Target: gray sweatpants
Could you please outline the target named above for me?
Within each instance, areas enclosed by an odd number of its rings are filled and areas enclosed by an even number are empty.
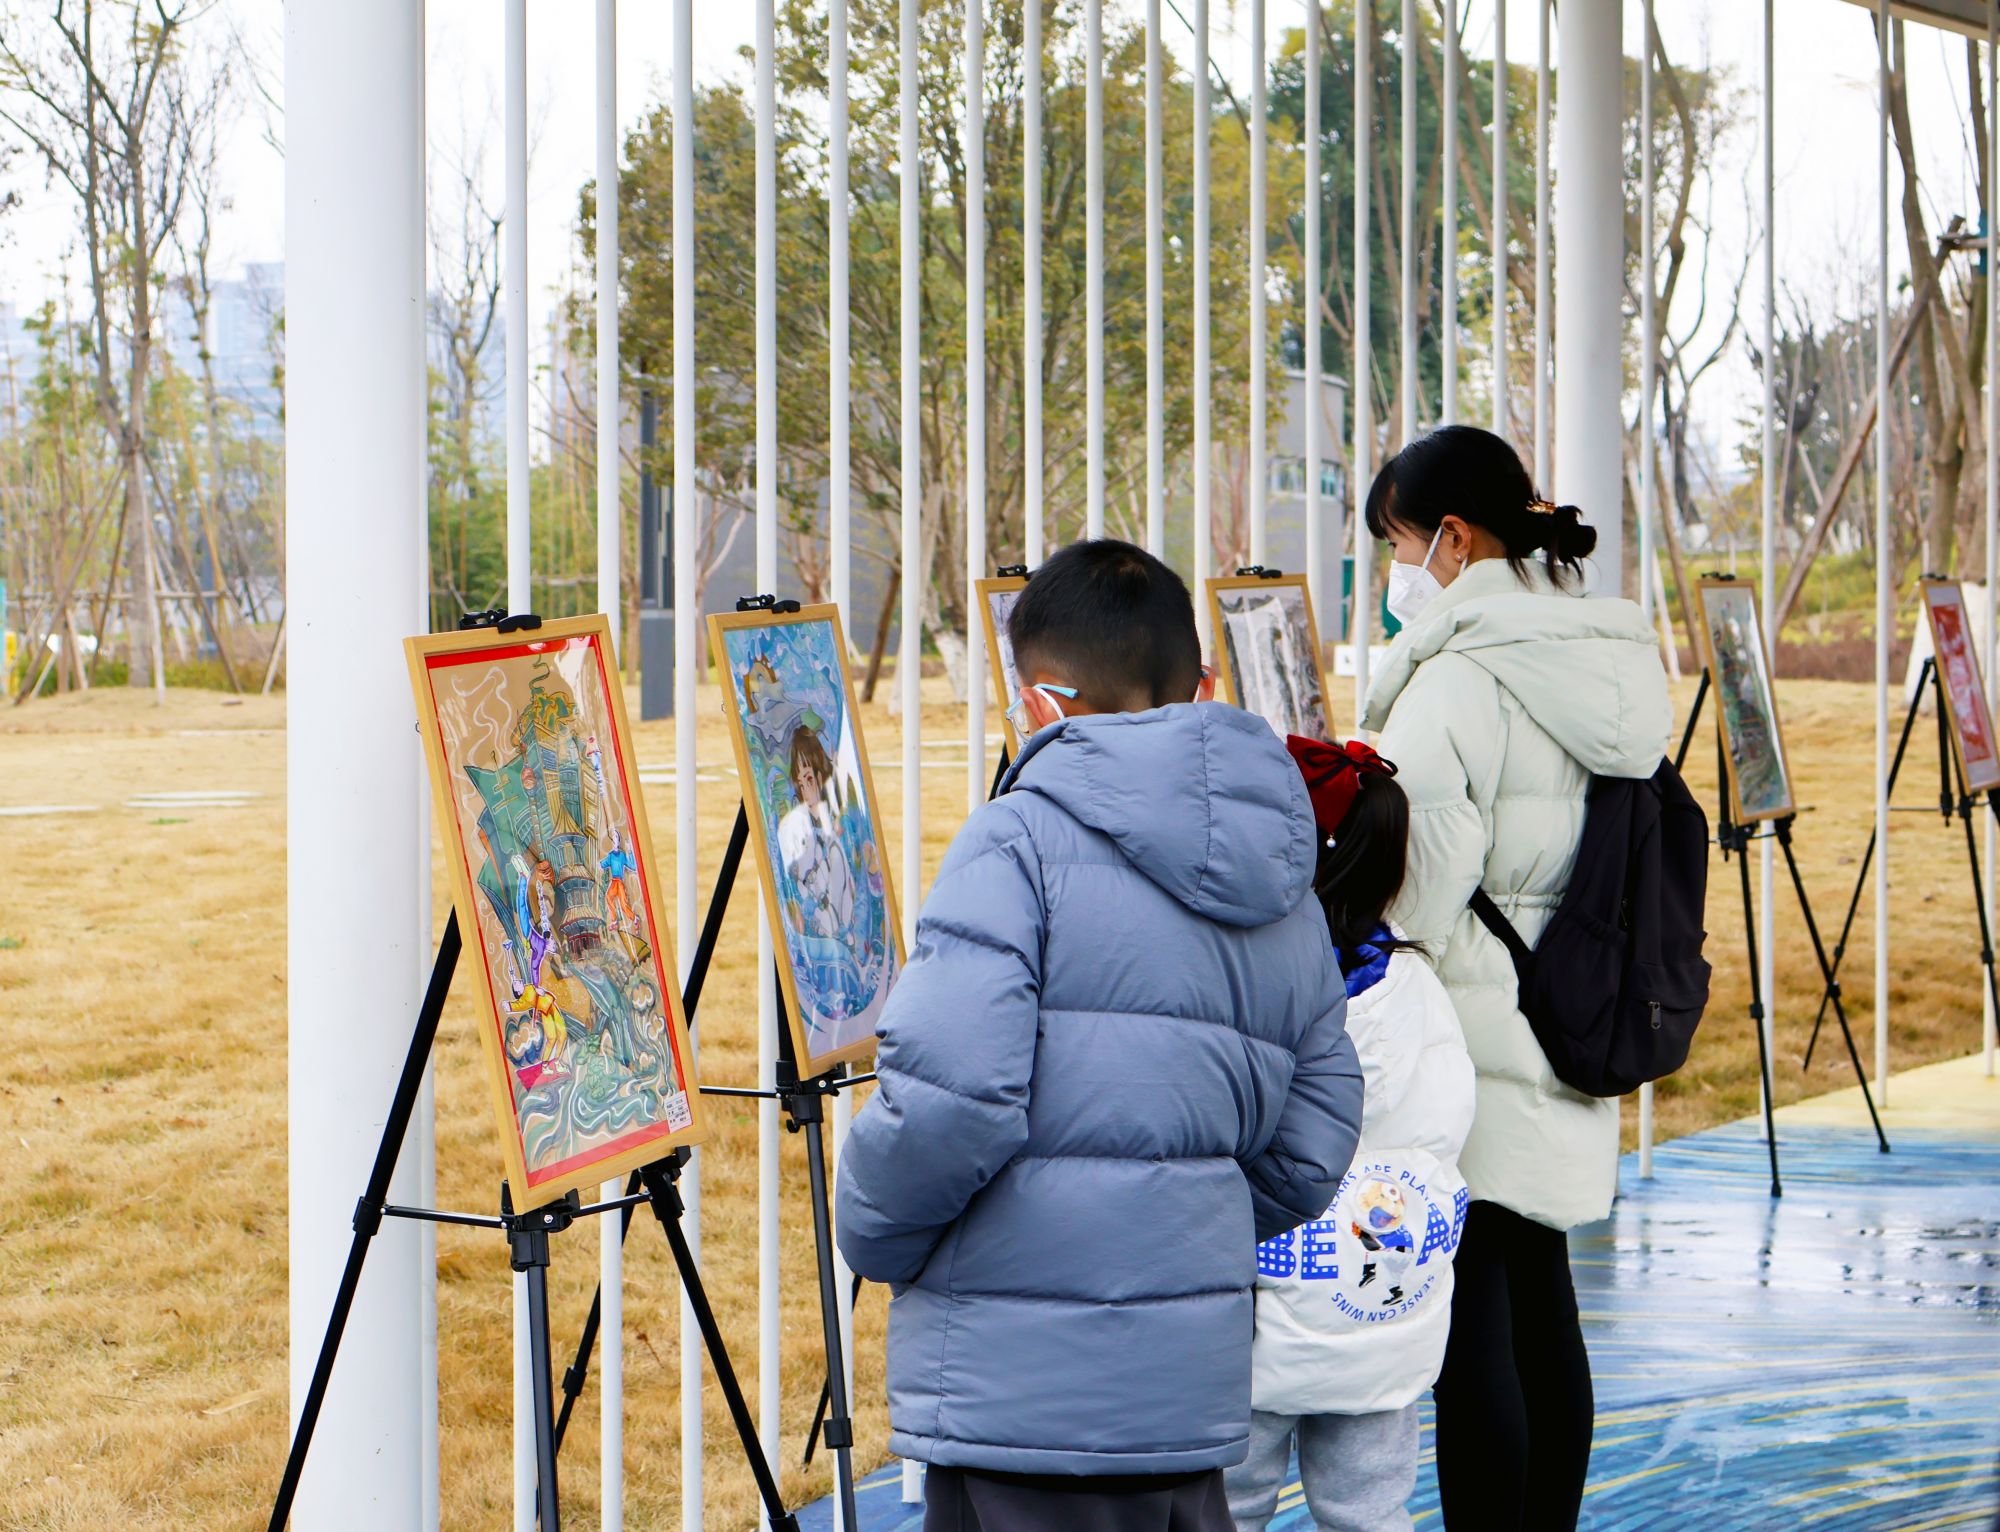
[[[1305,1499],[1319,1532],[1405,1532],[1413,1526],[1406,1505],[1414,1491],[1419,1451],[1419,1411],[1414,1403],[1402,1410],[1362,1415],[1316,1415],[1296,1417],[1253,1411],[1247,1460],[1224,1471],[1229,1507],[1240,1532],[1265,1532],[1285,1486],[1290,1451],[1296,1434]]]

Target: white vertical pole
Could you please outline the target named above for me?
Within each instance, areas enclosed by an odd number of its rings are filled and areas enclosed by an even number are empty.
[[[1458,263],[1458,162],[1460,47],[1458,0],[1447,0],[1444,16],[1444,77],[1441,147],[1443,194],[1442,262],[1442,393],[1439,419],[1446,423],[1456,423],[1458,413],[1459,286]]]
[[[964,22],[965,123],[962,131],[966,193],[964,240],[966,299],[966,439],[965,450],[966,584],[968,812],[977,808],[986,798],[985,707],[987,692],[984,624],[979,613],[976,582],[987,574],[985,311],[985,202],[983,62],[983,0],[967,0]]]
[[[1147,0],[1146,27],[1145,161],[1146,191],[1146,342],[1147,426],[1145,547],[1156,556],[1165,556],[1165,484],[1164,410],[1162,82],[1161,0]],[[970,0],[969,9],[977,9],[979,0]]]
[[[1657,513],[1653,447],[1654,427],[1654,398],[1658,361],[1655,309],[1656,273],[1653,120],[1655,79],[1652,40],[1654,28],[1654,0],[1643,0],[1640,50],[1641,230],[1641,387],[1637,469],[1640,492],[1638,513],[1640,606],[1650,622],[1653,615],[1653,520]],[[1639,1094],[1639,1171],[1642,1178],[1652,1178],[1653,1168],[1655,1098],[1653,1081],[1643,1082]]]
[[[1889,430],[1890,376],[1889,176],[1890,0],[1878,0],[1878,256],[1876,488],[1876,689],[1875,831],[1877,842],[1873,881],[1874,921],[1875,1098],[1879,1108],[1887,1105],[1889,1025],[1888,902],[1889,820],[1888,803],[1890,648],[1893,619],[1890,501],[1892,460]]]
[[[424,628],[424,9],[398,0],[298,0],[285,8],[285,81],[292,170],[284,213],[290,267],[287,502],[292,626],[289,687],[302,702],[287,767],[287,832],[297,854],[287,880],[288,988],[289,1402],[296,1423],[352,1237],[349,1212],[371,1165],[383,1112],[394,1092],[431,955],[427,911],[427,792],[398,641]],[[426,1391],[426,1270],[417,1230],[391,1219],[374,1241],[304,1472],[293,1523],[305,1532],[357,1526],[417,1532],[436,1493],[424,1456],[436,1394]],[[427,1092],[419,1101],[391,1195],[397,1201],[420,1194],[422,1145],[433,1132]],[[356,959],[387,979],[376,1004],[358,1015],[348,1001]]]
[[[1044,559],[1045,535],[1043,433],[1043,313],[1042,252],[1043,165],[1042,0],[1030,0],[1025,9],[1024,45],[1023,264],[1024,281],[1023,336],[1024,409],[1023,416],[1024,487],[1024,561],[1031,570]]]
[[[419,1346],[418,1404],[421,1501],[420,1526],[428,1532],[441,1528],[441,1495],[436,1282],[436,1225],[425,1221],[418,1228]],[[428,982],[434,910],[431,894],[431,797],[426,771],[416,785],[417,808],[416,866],[418,983]],[[435,1057],[426,1066],[412,1122],[417,1162],[417,1190],[421,1206],[436,1207]],[[428,625],[432,572],[427,531],[429,488],[427,442],[410,465],[414,482],[412,509],[425,530],[419,534],[420,552],[413,570],[415,612],[421,614],[419,632]],[[418,183],[418,218],[421,225],[428,217],[427,153],[420,156]],[[427,123],[428,70],[419,73],[417,121]],[[421,397],[429,400],[428,348],[418,357]],[[420,290],[428,293],[428,284],[420,271]]]
[[[2000,633],[1996,633],[1996,584],[2000,582],[2000,445],[2000,386],[1995,385],[1995,371],[2000,368],[2000,313],[1992,299],[2000,280],[2000,262],[1995,259],[2000,240],[2000,157],[2000,69],[1996,68],[1996,21],[2000,8],[1987,6],[1988,197],[1987,214],[1986,446],[1985,597],[1987,612],[1984,670],[1991,705],[1996,694],[1996,659],[2000,659]],[[1996,917],[1996,838],[1994,818],[1990,813],[1983,821],[1986,910],[1989,932]],[[1983,1037],[1986,1076],[1993,1077],[1996,1069],[1996,1019],[1990,988],[1982,985]]]
[[[1193,175],[1192,303],[1193,449],[1193,563],[1196,618],[1204,648],[1210,640],[1208,604],[1204,598],[1205,582],[1212,573],[1212,492],[1211,353],[1210,184],[1211,95],[1208,0],[1192,0],[1194,115],[1192,135]]]
[[[1092,539],[1104,536],[1105,496],[1104,426],[1104,278],[1103,89],[1102,0],[1086,0],[1086,190],[1087,506],[1086,535]]]
[[[770,593],[777,589],[777,397],[775,59],[774,0],[757,0],[755,12],[755,482],[755,553],[757,590]],[[776,1100],[759,1102],[759,1358],[760,1436],[769,1460],[781,1461],[781,1254],[780,1121]],[[760,1088],[771,1091],[776,1083],[778,1026],[773,951],[768,909],[760,888],[758,926],[758,1043]]]
[[[1624,203],[1622,136],[1623,89],[1622,12],[1619,4],[1604,1],[1566,8],[1559,41],[1564,109],[1557,124],[1556,173],[1564,188],[1554,242],[1563,266],[1553,314],[1555,343],[1552,488],[1543,491],[1586,508],[1599,539],[1588,588],[1610,595],[1620,594],[1623,538],[1623,290]]]
[[[507,606],[511,612],[531,610],[531,504],[528,406],[529,357],[526,220],[527,172],[525,0],[506,0],[504,19],[504,240],[503,263],[506,364],[505,426]],[[513,1431],[514,1521],[516,1532],[533,1532],[535,1490],[531,1356],[525,1274],[513,1277]]]
[[[1266,361],[1268,348],[1265,283],[1267,264],[1267,168],[1268,111],[1266,101],[1266,0],[1251,0],[1250,23],[1251,83],[1249,161],[1249,419],[1249,551],[1252,564],[1264,564],[1267,554],[1267,526],[1268,446]]]
[[[1363,513],[1374,472],[1374,434],[1372,380],[1371,230],[1370,213],[1373,143],[1373,113],[1372,0],[1356,5],[1354,81],[1354,327],[1352,376],[1350,394],[1353,419],[1352,479],[1354,560],[1354,619],[1352,627],[1357,731],[1362,727],[1369,681],[1369,650],[1372,631],[1371,574],[1374,551]]]
[[[1401,266],[1398,430],[1402,441],[1413,440],[1419,431],[1420,397],[1417,308],[1417,108],[1416,87],[1419,68],[1415,0],[1402,0],[1399,87],[1401,112],[1400,173]]]
[[[1320,300],[1323,279],[1321,153],[1320,0],[1307,0],[1304,47],[1304,279],[1302,283],[1305,381],[1303,434],[1305,539],[1308,586],[1316,621],[1325,624],[1324,545],[1320,493],[1322,338]],[[1323,633],[1315,632],[1314,642],[1323,645]]]
[[[504,300],[506,360],[505,418],[507,489],[507,605],[514,612],[531,611],[531,565],[529,415],[529,340],[527,252],[526,0],[506,0],[504,15]],[[516,1277],[517,1287],[524,1289],[525,1278]]]
[[[673,463],[672,504],[677,948],[683,985],[698,941],[697,880],[698,860],[696,687],[700,644],[696,587],[698,527],[696,412],[693,28],[693,0],[673,0],[672,153],[672,267]],[[683,1291],[680,1306],[681,1495],[683,1532],[701,1532],[703,1521],[703,1344],[694,1311]],[[691,1251],[700,1256],[700,1150],[696,1148],[681,1181],[686,1210],[683,1223]],[[690,1018],[691,1068],[698,1049],[699,1022]]]
[[[1508,296],[1509,194],[1507,176],[1508,92],[1509,77],[1506,47],[1507,0],[1496,0],[1492,104],[1492,158],[1493,168],[1491,252],[1492,268],[1492,429],[1496,434],[1507,438],[1511,430],[1508,405],[1510,376],[1507,313]]]
[[[849,202],[849,57],[848,0],[832,0],[829,9],[830,176],[829,181],[829,524],[831,597],[846,620],[851,604],[851,320]],[[834,1250],[837,1318],[842,1342],[844,1381],[852,1397],[854,1360],[853,1290],[850,1271],[836,1243]],[[832,1141],[831,1169],[836,1175],[855,1109],[850,1092],[835,1093],[830,1114]],[[845,1532],[842,1504],[836,1494],[833,1504],[836,1527]]]
[[[903,777],[903,910],[906,942],[914,944],[915,918],[922,899],[920,674],[922,592],[925,581],[921,527],[923,488],[921,480],[921,265],[918,54],[920,27],[918,0],[900,0],[900,243],[901,628],[897,675],[902,713]]]
[[[1550,495],[1550,408],[1549,387],[1552,303],[1552,270],[1550,240],[1550,173],[1549,160],[1551,105],[1550,38],[1550,0],[1537,0],[1538,36],[1535,147],[1536,162],[1535,233],[1536,297],[1534,319],[1534,377],[1532,390],[1534,473],[1538,494]]]
[[[1761,441],[1762,473],[1760,508],[1761,606],[1768,661],[1775,682],[1775,659],[1779,636],[1775,626],[1777,589],[1775,536],[1778,441],[1776,428],[1775,193],[1774,0],[1763,0],[1763,25],[1760,192],[1763,235],[1760,337],[1763,359]],[[1759,964],[1764,1015],[1762,1020],[1766,1057],[1775,1057],[1774,845],[1767,836],[1760,841]]]
[[[624,616],[621,595],[622,516],[620,507],[618,298],[619,294],[619,186],[616,83],[616,0],[596,0],[596,45],[597,331],[596,410],[598,607],[610,616],[614,656],[622,645]],[[600,1495],[603,1532],[619,1532],[623,1525],[623,1315],[622,1223],[617,1218],[599,1218],[601,1318],[600,1325]],[[623,1177],[602,1182],[601,1195],[608,1199],[623,1195]]]

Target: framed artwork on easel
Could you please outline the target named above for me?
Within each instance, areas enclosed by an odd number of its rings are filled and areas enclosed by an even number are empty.
[[[465,952],[479,991],[479,1027],[489,1089],[515,1207],[525,1211],[649,1163],[704,1136],[675,967],[654,895],[648,832],[606,618],[597,614],[504,634],[491,628],[408,639],[406,651]]]
[[[711,650],[725,688],[725,704],[751,832],[751,851],[771,916],[794,1057],[800,1078],[814,1077],[841,1063],[871,1057],[883,1005],[904,963],[900,922],[837,608],[829,603],[785,612],[766,609],[709,616]]]
[[[1771,679],[1769,659],[1754,590],[1748,583],[1725,578],[1702,578],[1697,583],[1707,661],[1715,694],[1732,817],[1740,825],[1788,817],[1795,812],[1795,800]]]
[[[1020,682],[1015,666],[1007,624],[1012,610],[1028,582],[1026,577],[1015,575],[975,581],[976,594],[985,631],[986,645],[1009,751],[1017,755],[1022,744],[1006,714],[1018,697]]]
[[[1966,792],[1974,794],[2000,788],[2000,750],[1961,584],[1955,580],[1925,578],[1920,584],[1950,732],[1965,779]]]
[[[1332,739],[1327,705],[1328,685],[1306,576],[1250,574],[1209,579],[1205,583],[1217,653],[1221,699],[1265,718],[1281,738],[1289,734],[1324,740]]]

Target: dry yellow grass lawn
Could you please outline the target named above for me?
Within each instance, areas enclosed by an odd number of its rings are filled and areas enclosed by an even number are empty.
[[[0,1205],[0,1280],[11,1314],[0,1334],[0,1526],[166,1528],[260,1526],[286,1448],[284,703],[178,692],[163,710],[125,692],[101,692],[0,712],[0,804],[94,803],[90,814],[0,819],[6,878],[0,902],[0,980],[10,1048],[0,1066],[10,1192]],[[439,1312],[444,1518],[449,1527],[504,1525],[510,1494],[509,1282],[503,1251],[489,1232],[439,1230]],[[1959,831],[1904,814],[1891,860],[1897,892],[1894,1062],[1900,1067],[1971,1050],[1978,1042],[1977,940]],[[1869,824],[1872,696],[1860,686],[1793,682],[1781,690],[1803,803],[1799,850],[1822,923],[1836,926]],[[654,1528],[678,1521],[677,1297],[663,1241],[642,1217],[628,1254],[627,1467],[629,1525]],[[1717,867],[1710,897],[1717,993],[1688,1071],[1661,1092],[1662,1135],[1681,1133],[1755,1110],[1755,1050],[1747,1021],[1737,881]],[[755,1400],[755,1121],[749,1109],[717,1101],[704,1176],[704,1267],[747,1388]],[[821,1373],[802,1147],[786,1140],[785,1485],[794,1501],[829,1487],[825,1461],[806,1473],[796,1463]],[[486,1209],[499,1174],[464,1000],[446,1014],[438,1080],[438,1195],[445,1206]],[[747,877],[732,912],[702,1019],[704,1078],[747,1083],[755,1070],[752,902]],[[1807,1079],[1797,1065],[1818,985],[1788,891],[1779,906],[1778,1099],[1818,1092],[1848,1079],[1845,1057],[1826,1050]],[[754,1498],[713,1387],[707,1402],[709,1525],[751,1526]],[[871,1291],[858,1314],[860,1458],[883,1458],[882,1295]],[[558,1354],[572,1346],[596,1275],[596,1240],[583,1232],[559,1240],[552,1282]],[[966,802],[963,756],[939,749],[926,776],[926,868],[934,868]],[[565,1501],[579,1526],[594,1522],[597,1476],[594,1386],[565,1449]],[[865,710],[892,845],[900,844],[897,728],[880,706]],[[700,786],[704,896],[735,804],[727,781]],[[126,808],[135,793],[202,788],[259,793],[242,809]],[[701,760],[724,769],[729,755],[712,690],[702,697]],[[1866,904],[1852,962],[1856,1018],[1869,1054]],[[924,721],[931,740],[962,739],[962,715],[938,694]],[[670,726],[640,726],[640,760],[671,761]],[[1712,795],[1713,749],[1706,731],[1693,761],[1696,790]],[[1922,752],[1903,801],[1923,802],[1935,779]],[[674,825],[671,789],[650,789],[653,825]]]

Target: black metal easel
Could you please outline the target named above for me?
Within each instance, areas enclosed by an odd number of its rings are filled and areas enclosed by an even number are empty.
[[[1783,1196],[1775,1128],[1770,1047],[1763,1027],[1766,1010],[1761,981],[1754,902],[1747,853],[1752,842],[1773,838],[1781,849],[1820,970],[1830,989],[1835,1011],[1882,1153],[1890,1148],[1872,1100],[1850,1026],[1833,977],[1837,965],[1829,960],[1796,858],[1792,838],[1796,812],[1760,823],[1738,824],[1731,816],[1727,763],[1717,701],[1717,818],[1716,843],[1726,861],[1734,852],[1739,867],[1750,994],[1749,1014],[1757,1038],[1765,1125],[1771,1173],[1771,1196]],[[1710,669],[1704,668],[1675,759],[1677,771],[1683,767],[1712,679]]]
[[[504,1183],[499,1217],[388,1204],[388,1192],[438,1030],[440,1016],[463,945],[456,909],[448,917],[369,1178],[353,1215],[353,1239],[271,1513],[269,1532],[280,1532],[288,1520],[370,1245],[385,1217],[499,1229],[507,1233],[511,1268],[527,1275],[539,1525],[542,1532],[559,1532],[560,1514],[546,1278],[550,1235],[568,1228],[577,1218],[618,1212],[626,1228],[637,1205],[649,1204],[663,1227],[772,1527],[797,1532],[796,1518],[786,1510],[680,1223],[684,1208],[676,1185],[689,1151],[681,1148],[634,1173],[626,1196],[584,1206],[574,1189],[559,1201],[517,1214]],[[492,627],[508,632],[540,627],[540,620],[528,613],[510,617],[496,611],[469,615],[460,628]],[[690,1011],[714,948],[708,932],[690,972],[691,996],[683,1004]],[[595,1301],[590,1315],[593,1331],[599,1311]]]
[[[1996,979],[1994,943],[1987,917],[1983,881],[1972,823],[1974,808],[1983,795],[1990,810],[2000,817],[2000,804],[1994,801],[1994,793],[1974,794],[1967,790],[1963,768],[1951,741],[1942,677],[1933,656],[1923,660],[1885,786],[1885,796],[1892,796],[1927,686],[1932,692],[1938,724],[1940,767],[1939,813],[1947,823],[1955,816],[1963,822],[1975,910],[1978,914],[1981,940],[1980,956],[1990,994],[2000,1015],[2000,979]],[[1837,977],[1877,848],[1877,830],[1871,829],[1833,959],[1802,1067],[1809,1067],[1829,1002],[1839,1011],[1840,989]],[[1928,808],[1911,810],[1928,813]]]

